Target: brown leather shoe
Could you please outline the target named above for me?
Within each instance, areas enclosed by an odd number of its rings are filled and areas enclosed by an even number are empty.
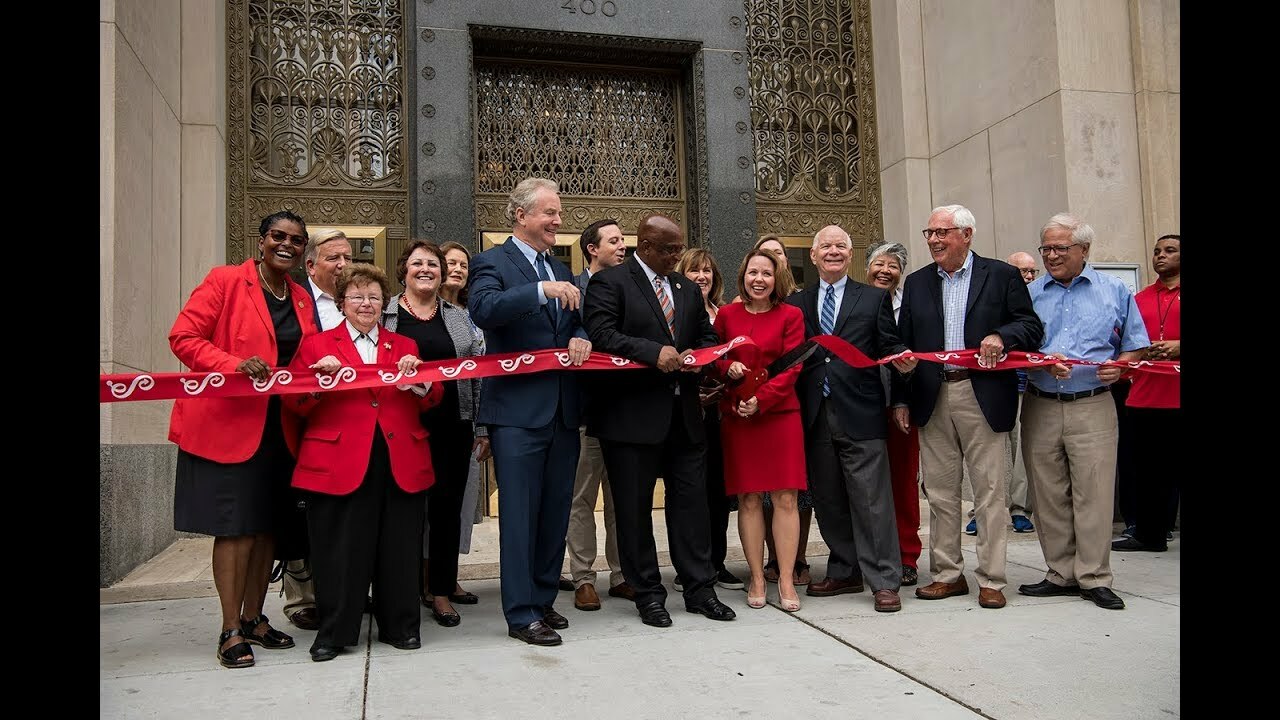
[[[848,593],[859,593],[864,591],[865,587],[861,578],[838,579],[827,576],[823,580],[809,584],[806,589],[806,595],[817,597],[825,597]]]
[[[916,588],[915,593],[918,598],[929,600],[936,600],[958,595],[968,594],[969,590],[966,579],[962,575],[956,583],[933,582],[926,586]]]
[[[300,629],[313,631],[318,629],[320,624],[317,609],[313,607],[307,607],[292,613],[289,617],[290,622]]]
[[[578,610],[587,611],[593,611],[601,609],[601,601],[592,583],[586,583],[578,587],[575,592],[574,605]]]
[[[622,598],[633,602],[635,598],[635,590],[625,581],[608,589],[608,596]]]
[[[987,588],[980,588],[978,601],[980,606],[984,608],[998,609],[1006,606],[1006,600],[1002,592],[998,590]]]
[[[895,612],[900,611],[902,607],[899,592],[889,589],[875,590],[874,597],[875,610],[879,612]]]

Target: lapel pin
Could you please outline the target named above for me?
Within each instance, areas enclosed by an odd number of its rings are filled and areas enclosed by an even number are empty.
[[[678,290],[680,290],[682,286],[678,283],[676,283],[675,288]]]
[[[385,342],[383,346],[385,350],[390,351],[392,350],[391,345],[389,342]]]

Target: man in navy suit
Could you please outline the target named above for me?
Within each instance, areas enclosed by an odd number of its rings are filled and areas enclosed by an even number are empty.
[[[517,376],[484,378],[477,422],[488,426],[500,495],[500,567],[502,602],[510,636],[535,645],[558,645],[563,641],[556,630],[568,628],[568,620],[553,609],[565,547],[565,538],[579,449],[579,388],[573,372],[556,371]],[[581,365],[592,351],[578,312],[582,296],[568,268],[547,252],[555,245],[561,210],[557,183],[539,177],[522,180],[512,192],[505,212],[513,230],[503,244],[475,256],[471,265],[468,308],[474,323],[485,332],[488,352],[495,354],[567,347],[572,364]]]
[[[621,264],[592,275],[584,311],[586,326],[599,350],[647,364],[650,368],[613,373],[606,397],[595,393],[586,432],[600,440],[615,506],[621,565],[643,623],[668,628],[673,622],[665,606],[666,592],[661,582],[652,525],[652,498],[657,477],[663,477],[669,551],[682,585],[686,610],[719,621],[733,620],[736,614],[715,595],[716,569],[711,560],[711,533],[705,486],[706,444],[699,399],[699,375],[682,369],[691,350],[717,345],[717,335],[707,316],[699,287],[673,269],[685,246],[682,230],[671,219],[654,215],[641,221],[636,252]]]
[[[950,364],[926,363],[917,368],[916,359],[894,360],[895,368],[909,375],[906,396],[898,385],[893,388],[894,421],[905,433],[912,422],[919,427],[922,472],[930,509],[930,568],[934,582],[916,589],[916,596],[930,601],[968,593],[960,542],[962,461],[968,464],[976,504],[979,605],[985,608],[1005,607],[1007,502],[1004,481],[1005,455],[1018,407],[1018,377],[1013,369],[972,371]],[[979,366],[993,368],[1007,350],[1038,351],[1045,331],[1018,270],[1005,262],[979,256],[970,249],[976,223],[972,212],[961,205],[935,207],[923,232],[934,262],[910,274],[905,281],[898,321],[901,339],[909,349],[926,351],[977,349]]]

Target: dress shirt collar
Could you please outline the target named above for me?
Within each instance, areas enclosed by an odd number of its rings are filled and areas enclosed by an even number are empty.
[[[844,275],[839,280],[834,283],[828,283],[824,280],[820,280],[820,289],[821,293],[824,297],[829,287],[834,288],[836,292],[836,295],[842,297],[844,289],[847,286],[848,276]]]
[[[351,338],[354,343],[362,333],[357,329],[348,321],[346,324]],[[376,348],[378,339],[379,327],[375,324],[374,326],[367,335]]]
[[[540,253],[529,244],[516,236],[512,235],[512,240],[516,242],[516,246],[531,265],[536,266],[536,257],[541,253],[544,257],[544,261],[549,261],[549,251]],[[548,264],[548,273],[551,274],[550,266]]]
[[[973,262],[974,254],[971,250],[967,251],[965,260],[961,267],[953,274],[949,274],[938,265],[936,269],[939,276],[946,278],[957,279],[960,275],[960,270],[965,270],[967,276],[971,271]]]
[[[662,277],[664,286],[667,284],[665,277],[660,276],[643,261],[637,253],[634,257],[648,278],[650,285],[653,285],[655,278]]]

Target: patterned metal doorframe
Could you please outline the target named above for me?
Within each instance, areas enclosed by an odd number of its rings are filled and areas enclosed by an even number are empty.
[[[241,262],[252,253],[261,217],[287,208],[314,225],[385,225],[389,247],[404,245],[408,220],[408,174],[404,165],[404,0],[227,0],[227,262]]]

